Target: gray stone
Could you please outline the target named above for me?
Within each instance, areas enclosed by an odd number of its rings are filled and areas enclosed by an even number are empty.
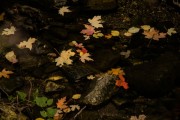
[[[89,88],[86,89],[88,90],[87,94],[85,94],[82,100],[83,103],[87,105],[96,106],[100,105],[106,102],[116,93],[115,84],[116,76],[111,75],[107,74],[102,74],[104,75],[101,75],[98,79],[93,81],[92,83],[91,81]]]

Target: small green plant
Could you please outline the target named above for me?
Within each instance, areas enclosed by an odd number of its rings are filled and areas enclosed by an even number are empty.
[[[44,110],[40,111],[40,115],[44,118],[46,118],[48,120],[53,120],[54,114],[56,113],[57,109],[52,107],[50,107],[53,103],[53,99],[47,99],[49,98],[42,96],[44,97],[36,97],[34,101],[35,101],[36,105],[42,108]]]

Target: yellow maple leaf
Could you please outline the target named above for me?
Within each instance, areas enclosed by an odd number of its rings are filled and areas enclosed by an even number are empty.
[[[13,74],[13,72],[11,71],[6,70],[8,71],[5,70],[7,69],[3,69],[0,73],[0,79],[1,77],[8,78],[10,77],[9,74]]]
[[[117,69],[112,69],[109,71],[107,72],[110,74],[117,75],[121,75],[119,74],[124,75],[125,75],[124,71],[120,68],[115,68]]]

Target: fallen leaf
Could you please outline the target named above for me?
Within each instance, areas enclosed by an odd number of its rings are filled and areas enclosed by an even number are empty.
[[[159,33],[159,31],[157,30],[154,29],[156,28],[151,28],[150,30],[142,32],[144,33],[141,33],[145,35],[145,38],[152,39],[153,39],[154,35]]]
[[[75,111],[76,109],[79,110],[80,110],[80,106],[78,105],[70,105],[71,111]]]
[[[112,69],[107,72],[110,74],[117,75],[122,74],[120,75],[125,75],[124,71],[120,68],[115,68],[117,69]]]
[[[11,28],[5,28],[2,33],[2,35],[11,35],[15,33],[16,29],[14,26],[9,27]]]
[[[90,36],[86,35],[84,35],[82,36],[86,39],[84,40],[89,40],[90,38]]]
[[[64,113],[68,113],[72,110],[68,107],[64,109],[63,110]]]
[[[160,34],[155,34],[153,37],[154,40],[159,40],[161,38],[166,38],[166,34],[168,33],[158,33]]]
[[[75,41],[70,42],[76,47],[79,48],[84,48],[83,44],[81,43],[79,43],[79,44]]]
[[[86,62],[84,61],[93,61],[93,59],[89,57],[92,56],[88,53],[86,53],[81,55],[80,56],[80,61],[84,63]]]
[[[5,58],[9,61],[13,63],[13,64],[18,62],[17,58],[16,60],[16,54],[15,56],[14,51],[9,51],[11,52],[6,53]]]
[[[30,37],[27,41],[23,41],[21,42],[17,45],[19,49],[20,47],[20,49],[29,48],[31,51],[32,47],[32,44],[36,42],[34,41],[38,40],[36,38],[32,38]]]
[[[47,79],[49,80],[56,81],[64,78],[61,76],[52,76]]]
[[[104,36],[104,34],[99,32],[100,33],[94,33],[93,36],[95,38],[99,38]]]
[[[65,51],[67,50],[63,50],[58,58],[55,59],[56,65],[56,66],[60,66],[61,67],[65,64],[69,65],[72,64],[73,60],[70,59],[70,57],[75,55],[75,52],[72,52],[70,48],[69,50]]]
[[[64,16],[64,13],[72,12],[73,11],[69,10],[69,6],[64,6],[60,8],[58,12],[59,12],[60,15]]]
[[[151,26],[149,25],[142,25],[141,28],[146,31],[150,30]]]
[[[108,34],[104,36],[107,40],[108,39],[112,38],[112,35],[110,34]]]
[[[91,75],[87,76],[88,81],[89,80],[92,80],[96,78],[92,75]]]
[[[88,22],[93,26],[96,28],[103,28],[102,22],[104,21],[101,20],[101,16],[95,16],[91,19],[88,19]]]
[[[170,37],[171,35],[177,33],[175,30],[175,28],[169,28],[167,32],[167,33]]]
[[[127,37],[133,36],[132,35],[132,33],[128,32],[126,32],[123,34]]]
[[[125,89],[126,89],[130,88],[128,87],[128,83],[124,81],[126,80],[125,79],[123,75],[121,75],[123,74],[119,75],[119,80],[116,80],[116,86],[121,87],[121,86]]]
[[[81,94],[75,94],[71,97],[76,100],[80,98],[81,96]]]
[[[93,35],[95,32],[95,28],[93,26],[85,24],[86,25],[84,25],[86,29],[83,29],[80,33],[84,34],[90,36],[88,35]]]
[[[120,34],[120,32],[116,30],[112,30],[111,33],[112,36],[119,36]]]
[[[0,73],[0,79],[2,77],[10,79],[8,78],[10,77],[9,74],[13,74],[13,72],[11,71],[6,70],[8,71],[5,70],[7,69],[3,69]]]
[[[57,108],[58,108],[62,110],[67,108],[69,107],[65,104],[67,104],[66,101],[66,97],[62,97],[64,98],[59,99],[57,103],[56,102]]]
[[[128,32],[131,33],[135,33],[139,32],[140,28],[134,27],[132,27],[128,29]]]

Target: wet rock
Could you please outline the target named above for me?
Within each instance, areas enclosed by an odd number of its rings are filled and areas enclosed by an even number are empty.
[[[87,94],[85,94],[82,100],[82,103],[87,104],[85,105],[97,106],[105,103],[106,102],[116,93],[115,84],[116,77],[112,75],[106,74],[104,74],[101,76],[96,80],[95,80],[91,83],[90,84],[89,88],[86,89],[88,90]]]
[[[57,84],[58,83],[50,82],[51,81],[47,82],[46,86],[45,87],[45,92],[49,93],[47,92],[54,92],[61,91],[66,88],[65,87],[65,86]]]
[[[24,81],[23,78],[19,77],[15,77],[17,78],[11,78],[7,79],[5,78],[1,78],[0,83],[0,90],[3,92],[5,92],[5,94],[11,94],[12,93],[19,88],[20,88],[24,85]]]
[[[117,0],[84,0],[84,5],[85,9],[89,11],[89,10],[94,11],[102,11],[113,10],[117,8],[118,6],[117,7],[118,3],[117,5]]]
[[[68,79],[69,77],[69,80],[74,81],[79,80],[87,76],[88,75],[93,74],[97,72],[97,70],[90,66],[83,64],[78,63],[76,64],[74,63],[73,65],[69,66],[64,66],[63,65],[62,70],[65,74]]]
[[[174,81],[176,78],[176,67],[179,63],[179,59],[178,58],[175,54],[171,53],[165,53],[155,60],[147,63],[140,64],[128,69],[125,73],[130,87],[131,88],[135,90],[144,95],[149,96],[157,96],[162,95],[166,93],[170,90],[171,90],[174,85]],[[179,69],[178,67],[177,69]]]

